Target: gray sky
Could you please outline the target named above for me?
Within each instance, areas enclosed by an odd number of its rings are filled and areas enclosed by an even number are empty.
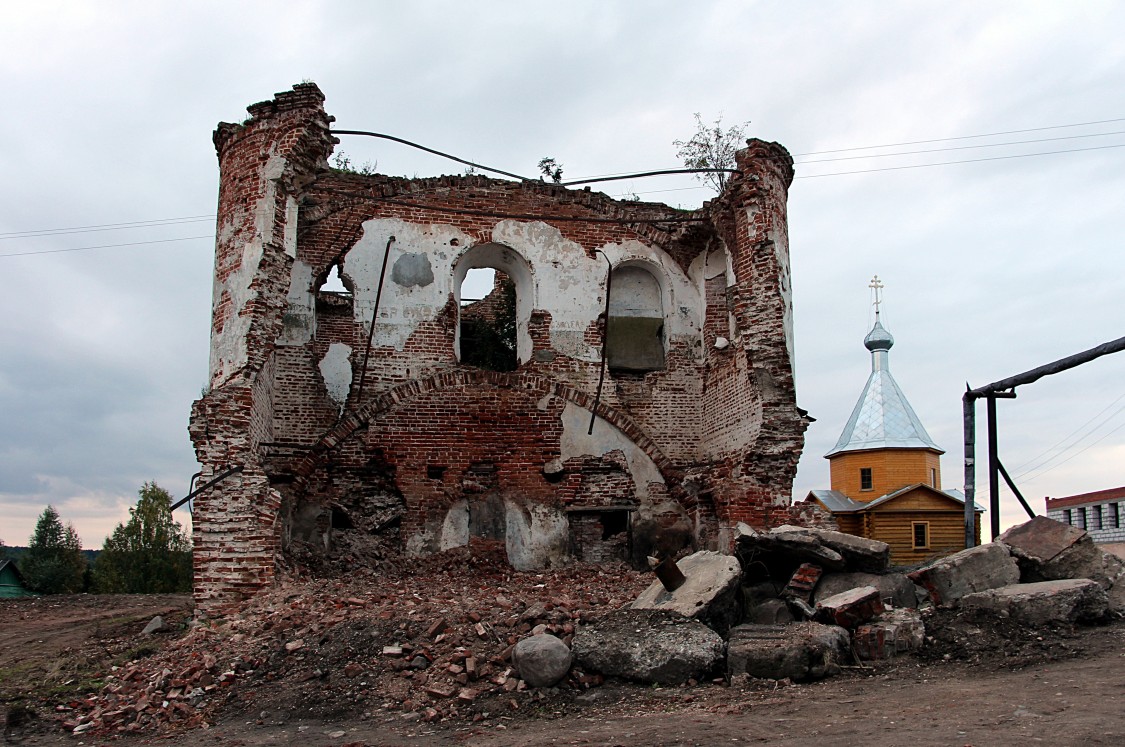
[[[752,119],[751,135],[784,143],[799,163],[789,202],[796,333],[798,403],[814,415],[794,492],[829,486],[826,454],[841,431],[870,371],[862,340],[873,320],[867,283],[876,272],[885,284],[884,323],[896,338],[891,368],[944,456],[944,486],[961,487],[961,392],[1125,335],[1122,240],[1125,203],[1125,5],[1113,2],[696,2],[526,2],[275,2],[6,3],[0,28],[0,174],[0,427],[0,539],[23,545],[47,502],[75,525],[87,547],[98,547],[150,478],[180,496],[196,466],[186,429],[190,406],[206,380],[217,164],[210,136],[217,122],[243,120],[246,107],[307,78],[319,83],[339,127],[390,133],[516,173],[532,174],[540,157],[555,156],[571,178],[678,166],[671,140],[691,135],[693,111],[731,124]],[[1125,484],[1125,353],[1020,389],[1017,400],[1000,402],[1001,456],[1015,475],[1051,458],[1018,481],[1038,512],[1043,499]],[[385,173],[423,176],[461,171],[457,165],[378,141],[347,137],[340,147],[357,163],[373,161]],[[694,208],[711,194],[684,177],[610,184],[605,190]],[[147,227],[22,236],[15,233],[161,220]],[[1013,498],[1001,507],[1004,525],[1022,519]],[[931,168],[914,165],[997,158]],[[74,251],[130,242],[162,242]]]

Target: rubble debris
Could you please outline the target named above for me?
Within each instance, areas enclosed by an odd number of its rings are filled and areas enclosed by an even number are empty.
[[[770,530],[771,535],[797,535],[814,537],[821,545],[841,554],[848,568],[854,571],[873,573],[881,573],[888,568],[890,556],[890,547],[887,543],[836,531],[812,527],[802,527],[783,525]]]
[[[908,574],[909,578],[928,592],[933,603],[937,605],[949,605],[957,603],[965,594],[1016,584],[1020,579],[1020,572],[1016,562],[1004,544],[995,542],[967,549],[939,559]]]
[[[823,574],[823,569],[819,566],[809,563],[803,563],[793,574],[786,586],[784,593],[789,596],[802,599],[807,602],[811,601],[812,592],[817,585]]]
[[[794,565],[809,562],[830,570],[842,570],[846,564],[843,556],[835,550],[821,544],[816,536],[799,532],[775,533],[765,533],[757,531],[744,524],[739,524],[735,544],[735,553],[744,568],[755,562],[767,562],[767,565],[788,563]]]
[[[793,622],[795,618],[784,601],[776,598],[766,599],[750,608],[745,615],[744,622],[759,624],[784,624]]]
[[[847,631],[837,626],[810,622],[802,622],[789,625],[761,625],[745,624],[731,628],[727,657],[727,672],[730,679],[746,674],[758,678],[781,679],[788,678],[796,682],[821,679],[839,673],[841,664],[849,659],[850,638]]]
[[[685,583],[672,591],[668,591],[659,580],[654,582],[630,605],[632,609],[654,609],[674,611],[688,617],[696,618],[713,628],[721,635],[725,634],[733,624],[737,624],[741,615],[741,600],[738,592],[742,574],[739,562],[732,556],[710,551],[699,551],[680,560],[678,564],[686,579]]]
[[[1110,594],[1110,608],[1119,613],[1125,612],[1125,580],[1125,563],[1115,555],[1104,550],[1094,543],[1087,531],[1041,516],[1010,528],[996,539],[1005,544],[1017,560],[1021,573],[1021,579],[1024,583],[1051,580],[1084,578],[1094,580]]]
[[[883,611],[876,619],[859,626],[852,633],[852,649],[860,659],[871,661],[885,660],[920,649],[924,642],[925,628],[921,615],[917,610],[908,608],[900,608]]]
[[[885,610],[878,588],[871,586],[864,586],[845,591],[826,598],[817,603],[816,616],[819,621],[834,624],[849,630],[872,619]]]
[[[1097,582],[1089,579],[1061,579],[1055,580],[1012,585],[966,595],[960,600],[963,609],[994,612],[1026,625],[1041,625],[1053,622],[1095,622],[1104,619],[1108,610],[1107,594]]]
[[[513,652],[512,659],[518,670],[521,678],[531,687],[550,687],[555,685],[566,676],[571,667],[573,656],[569,647],[555,636],[548,634],[533,635],[518,642]]]
[[[879,590],[880,596],[884,601],[894,607],[917,607],[920,595],[924,600],[929,596],[903,573],[887,573],[882,575],[859,572],[828,573],[822,576],[813,593],[812,601],[816,603],[825,598],[844,591],[862,586],[874,586]]]
[[[702,623],[674,611],[647,609],[622,609],[607,614],[580,629],[573,639],[572,648],[576,661],[583,667],[603,674],[649,684],[676,685],[708,675],[721,663],[724,651],[724,642],[716,632]]]
[[[164,632],[170,629],[165,623],[161,615],[155,615],[142,631],[142,635],[149,635]]]

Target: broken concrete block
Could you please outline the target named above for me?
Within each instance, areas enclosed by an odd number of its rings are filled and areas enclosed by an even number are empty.
[[[654,581],[631,605],[631,609],[652,609],[667,610],[698,619],[712,627],[722,635],[741,618],[739,586],[741,575],[741,567],[737,559],[732,556],[710,551],[699,551],[677,562],[687,581],[673,591],[667,591],[659,581]]]
[[[916,607],[918,603],[918,587],[903,573],[890,573],[881,575],[857,572],[828,573],[822,576],[814,591],[812,599],[814,603],[838,593],[863,586],[874,586],[879,589],[880,596],[884,602],[894,607]]]
[[[623,609],[609,613],[598,620],[579,629],[573,640],[572,650],[577,661],[588,670],[649,684],[677,684],[709,675],[722,659],[725,647],[723,640],[715,631],[698,621],[672,611],[644,609]]]
[[[735,553],[744,566],[772,556],[796,564],[809,562],[830,570],[842,570],[845,566],[844,556],[832,549],[822,545],[816,537],[809,534],[797,532],[779,533],[762,533],[750,531],[754,533],[740,532],[735,541]]]
[[[744,674],[759,678],[780,679],[789,678],[795,681],[815,680],[838,673],[842,662],[847,660],[850,642],[848,632],[840,627],[810,622],[788,625],[740,625],[732,628],[728,647],[727,666],[729,679]]]
[[[795,618],[784,601],[775,598],[764,600],[750,609],[745,618],[745,622],[757,624],[783,624],[793,622]]]
[[[937,560],[907,575],[910,580],[926,589],[933,603],[939,605],[952,605],[967,594],[1019,583],[1020,572],[1015,559],[1010,554],[1006,545],[999,543],[990,543],[964,550]]]
[[[1053,622],[1090,622],[1102,619],[1107,614],[1108,602],[1106,593],[1097,582],[1087,579],[1063,579],[1012,585],[966,595],[961,600],[962,609],[981,610],[1007,615],[1013,620],[1028,625],[1040,625]]]
[[[789,535],[796,534],[813,537],[822,545],[840,554],[844,558],[848,570],[876,573],[884,571],[889,566],[890,548],[887,543],[836,531],[817,528],[785,525],[770,530],[772,535]]]
[[[1023,524],[1010,528],[996,540],[1005,543],[1017,559],[1023,582],[1034,582],[1047,580],[1084,578],[1096,581],[1109,592],[1125,574],[1125,565],[1120,558],[1096,545],[1086,531],[1045,517],[1039,516]],[[1124,612],[1125,608],[1118,599],[1124,593],[1110,594],[1115,599],[1111,607]]]
[[[513,652],[513,662],[516,666],[522,679],[534,687],[551,687],[563,679],[571,667],[573,656],[570,649],[561,640],[550,634],[540,634],[519,641]]]
[[[885,611],[872,621],[858,626],[852,634],[852,646],[857,655],[863,660],[885,660],[921,648],[924,640],[925,630],[920,613],[914,609],[900,608]]]
[[[873,586],[864,586],[845,591],[826,598],[817,603],[816,616],[819,621],[834,624],[850,630],[882,613],[885,609],[878,589]]]

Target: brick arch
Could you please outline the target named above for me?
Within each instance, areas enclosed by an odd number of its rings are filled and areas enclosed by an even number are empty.
[[[326,432],[301,460],[296,469],[297,475],[304,477],[312,473],[325,453],[353,436],[373,420],[397,406],[417,397],[438,392],[451,387],[483,384],[512,389],[522,389],[541,395],[549,394],[573,403],[595,414],[618,429],[651,459],[664,479],[670,495],[683,504],[686,497],[678,478],[679,474],[671,461],[633,419],[623,412],[600,401],[595,405],[593,396],[547,377],[519,372],[498,372],[475,369],[457,369],[443,372],[399,385],[377,395],[357,410],[348,410],[334,426]]]

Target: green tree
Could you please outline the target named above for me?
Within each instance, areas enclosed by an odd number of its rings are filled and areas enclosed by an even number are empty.
[[[86,568],[86,561],[77,532],[71,524],[63,526],[58,513],[52,506],[48,505],[38,519],[36,527],[29,541],[28,550],[20,562],[20,569],[29,587],[34,591],[46,594],[65,593],[75,593],[83,590],[83,575]]]
[[[563,165],[557,162],[555,158],[551,157],[545,157],[538,162],[538,167],[543,177],[549,179],[556,184],[561,183],[563,172]]]
[[[740,148],[745,146],[745,130],[750,125],[749,121],[731,127],[724,131],[722,127],[722,114],[710,125],[704,123],[699,113],[694,113],[697,132],[687,141],[675,140],[672,144],[678,148],[677,154],[687,168],[698,169],[735,169],[735,152]],[[717,192],[721,193],[729,177],[729,173],[721,172],[695,174],[696,178],[714,188]]]
[[[166,593],[191,591],[191,545],[179,523],[173,520],[171,509],[172,496],[153,482],[146,482],[138,492],[140,496],[135,507],[130,510],[130,519],[125,524],[119,524],[105,542],[94,568],[94,587],[101,593]]]

